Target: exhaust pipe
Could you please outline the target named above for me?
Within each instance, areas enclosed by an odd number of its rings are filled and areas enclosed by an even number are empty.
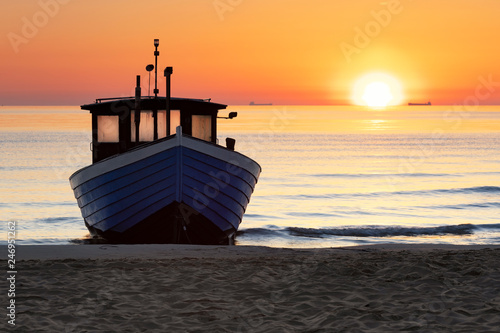
[[[167,119],[166,124],[167,128],[166,130],[167,136],[171,135],[170,130],[170,109],[171,89],[171,75],[173,72],[173,67],[166,67],[164,71],[164,75],[166,78],[166,121]]]
[[[135,98],[135,115],[134,119],[135,125],[135,130],[136,136],[135,134],[136,143],[139,143],[139,135],[140,117],[141,105],[140,107],[141,97],[141,96],[140,75],[137,75],[136,79]]]

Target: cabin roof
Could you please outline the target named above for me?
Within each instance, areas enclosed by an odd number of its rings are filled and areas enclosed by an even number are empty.
[[[106,113],[110,112],[114,113],[124,111],[124,108],[131,110],[135,108],[135,97],[122,97],[120,98],[109,98],[97,99],[95,103],[81,105],[81,109],[99,113]],[[172,97],[170,100],[170,109],[194,109],[210,111],[216,111],[221,109],[225,109],[227,105],[212,102],[208,99],[178,98]],[[153,110],[155,109],[159,110],[166,109],[166,97],[141,97],[141,109],[146,110]]]

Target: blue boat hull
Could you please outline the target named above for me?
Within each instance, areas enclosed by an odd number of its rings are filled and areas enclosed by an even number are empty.
[[[176,135],[144,145],[122,154],[113,156],[78,171],[70,177],[70,182],[86,225],[92,234],[102,237],[111,242],[136,243],[182,243],[205,244],[229,244],[234,237],[258,179],[261,169],[257,163],[244,155],[214,144],[188,136]]]

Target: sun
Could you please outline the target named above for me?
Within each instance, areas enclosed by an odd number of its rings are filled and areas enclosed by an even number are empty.
[[[391,105],[399,105],[403,99],[403,95],[401,85],[397,79],[390,75],[383,73],[371,73],[365,75],[357,80],[353,89],[352,99],[355,104],[368,106],[374,108],[382,108]]]
[[[376,81],[370,83],[365,86],[362,98],[366,105],[373,107],[384,107],[388,105],[388,104],[393,98],[390,87],[385,83],[380,81]]]

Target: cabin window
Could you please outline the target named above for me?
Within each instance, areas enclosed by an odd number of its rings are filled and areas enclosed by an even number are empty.
[[[181,123],[180,110],[171,110],[170,113],[170,133],[171,135],[176,133],[176,128],[181,125]]]
[[[166,111],[158,111],[157,115],[158,119],[158,139],[166,137]]]
[[[98,142],[107,143],[114,143],[119,142],[119,116],[97,116],[97,133],[98,131],[97,140]]]
[[[139,129],[139,141],[141,142],[154,141],[154,122],[153,111],[141,111],[141,115]],[[166,129],[167,126],[166,121],[166,110],[160,110],[157,112],[158,130],[158,138],[163,138],[167,136]],[[180,110],[171,110],[171,122],[170,126],[171,134],[175,134],[177,126],[180,126]],[[131,116],[131,141],[134,142],[136,141],[135,134],[136,134],[135,125],[135,113],[132,109]]]
[[[152,111],[141,111],[140,115],[139,136],[139,141],[141,142],[154,141],[154,120]],[[136,142],[136,136],[135,115],[135,111],[131,111],[131,138],[132,142]]]
[[[192,118],[192,136],[206,141],[211,141],[211,125],[212,123],[211,118],[213,118],[209,115],[193,115]]]

